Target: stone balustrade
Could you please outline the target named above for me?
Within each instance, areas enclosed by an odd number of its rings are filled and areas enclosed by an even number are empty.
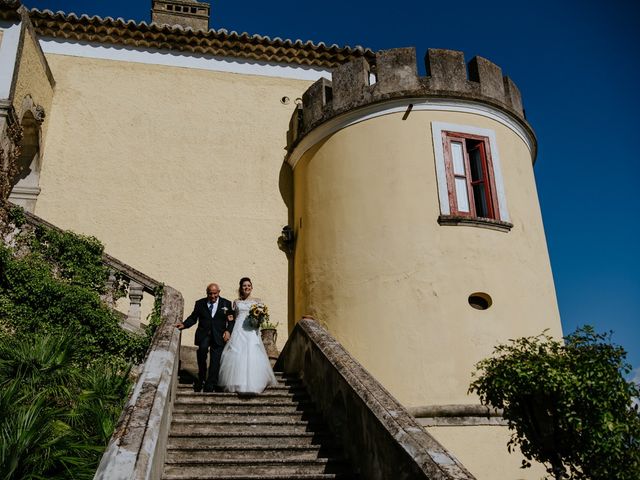
[[[93,480],[148,480],[161,478],[166,454],[166,446],[172,417],[171,413],[175,395],[179,363],[180,331],[173,326],[183,317],[183,299],[181,294],[172,288],[165,286],[163,292],[161,313],[162,321],[154,336],[140,375],[125,407]]]
[[[373,480],[395,479],[400,480],[471,480],[475,478],[407,412],[405,408],[374,378],[324,329],[312,319],[303,319],[294,328],[275,366],[277,370],[298,375],[302,378],[316,406],[344,447],[349,460],[359,471],[361,477]]]

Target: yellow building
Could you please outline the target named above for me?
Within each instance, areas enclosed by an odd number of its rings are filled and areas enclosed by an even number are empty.
[[[5,182],[0,193],[57,226],[100,238],[110,254],[182,291],[187,309],[211,281],[218,281],[226,298],[234,298],[239,277],[252,277],[256,294],[268,303],[274,319],[280,321],[279,345],[303,314],[315,317],[399,400],[480,479],[541,478],[543,469],[519,470],[520,459],[506,454],[507,429],[496,419],[485,421],[463,413],[479,402],[467,394],[473,366],[499,342],[549,329],[554,336],[562,333],[533,172],[537,139],[525,118],[518,87],[491,62],[477,56],[466,66],[462,52],[429,50],[426,77],[419,77],[413,48],[376,52],[360,48],[339,48],[207,29],[209,6],[190,0],[153,1],[152,24],[24,9],[17,0],[0,2],[0,142]]]

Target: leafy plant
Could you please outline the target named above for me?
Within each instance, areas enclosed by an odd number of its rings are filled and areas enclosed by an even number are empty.
[[[273,323],[268,320],[261,324],[261,330],[270,329],[277,329],[279,322],[277,322]]]
[[[528,461],[523,461],[523,468],[530,466],[530,460],[536,460],[547,465],[547,471],[557,479],[636,480],[640,477],[640,418],[637,405],[632,407],[632,399],[640,394],[638,385],[626,381],[623,375],[632,371],[623,348],[611,343],[610,334],[596,334],[592,327],[586,326],[565,337],[565,342],[559,341],[544,333],[535,337],[521,338],[495,348],[492,357],[479,361],[469,391],[478,393],[482,403],[504,411],[503,415],[514,432],[508,444],[509,452],[518,446]]]
[[[100,293],[104,292],[108,271],[102,260],[103,246],[97,238],[79,235],[69,231],[59,231],[43,227],[37,227],[32,237],[31,252],[39,254],[55,268],[60,278],[65,279],[68,283],[88,287]]]
[[[26,221],[26,217],[24,211],[21,207],[17,206],[12,206],[14,207],[9,208],[7,217],[8,217],[9,222],[13,224],[16,228],[22,227]]]
[[[103,263],[103,245],[94,238],[25,224],[24,212],[16,207],[9,212],[11,246],[0,242],[0,480],[36,478],[67,479],[91,479],[117,422],[131,385],[129,374],[132,364],[142,361],[154,332],[160,322],[162,291],[157,292],[155,305],[144,334],[134,334],[121,329],[119,316],[102,301],[109,272]],[[124,291],[124,280],[118,277],[116,297]]]
[[[162,319],[161,314],[162,301],[164,292],[164,285],[161,285],[154,290],[154,304],[153,308],[151,312],[147,317],[147,324],[145,328],[145,334],[150,341],[155,332],[161,323]]]
[[[113,363],[125,364],[132,361],[137,363],[143,358],[148,346],[149,337],[132,334],[122,329],[117,314],[101,301],[100,297],[106,276],[106,269],[101,262],[101,247],[97,247],[93,242],[71,235],[65,237],[42,234],[33,239],[31,252],[16,257],[8,246],[0,245],[0,325],[3,330],[24,334],[31,332],[42,332],[55,333],[72,332],[80,341],[78,347],[87,363],[98,357],[110,357]],[[60,264],[54,261],[57,255],[61,258]],[[95,286],[100,283],[100,290]]]
[[[95,362],[89,366],[79,363],[78,344],[73,335],[48,335],[37,334],[29,336],[17,336],[3,337],[0,352],[0,469],[3,479],[34,478],[92,478],[101,455],[112,433],[130,385],[127,371],[119,371],[111,366]]]

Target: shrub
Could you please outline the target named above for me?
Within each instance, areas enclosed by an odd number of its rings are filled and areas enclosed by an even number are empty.
[[[495,347],[493,356],[478,362],[476,376],[470,387],[470,392],[477,392],[483,404],[504,410],[504,417],[514,432],[508,445],[510,450],[518,445],[527,460],[534,459],[548,466],[547,470],[557,478],[604,480],[637,480],[640,476],[640,418],[637,405],[632,407],[632,399],[639,396],[638,386],[625,380],[623,374],[629,374],[632,368],[625,361],[626,353],[622,347],[611,343],[610,335],[596,334],[591,327],[583,327],[565,338],[565,342],[556,340],[545,334],[513,340],[508,344]],[[530,466],[526,460],[522,466]]]

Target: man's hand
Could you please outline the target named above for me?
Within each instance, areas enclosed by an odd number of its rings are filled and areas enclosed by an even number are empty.
[[[223,341],[226,342],[228,341],[230,337],[230,333],[227,331],[226,330],[223,334]]]
[[[174,326],[180,330],[184,329],[184,323],[180,322],[179,322],[174,325]]]

